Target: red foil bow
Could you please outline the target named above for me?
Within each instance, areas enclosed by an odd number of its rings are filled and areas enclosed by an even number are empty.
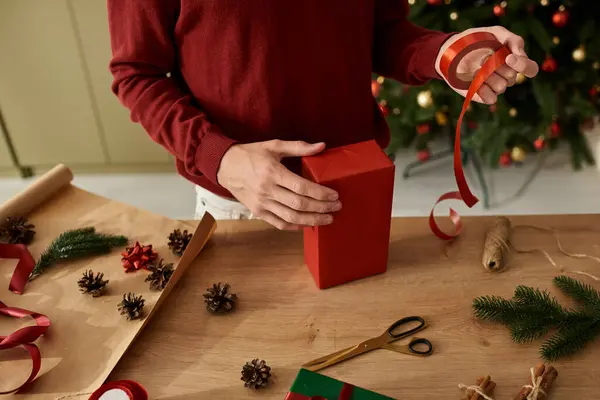
[[[137,382],[129,380],[121,380],[107,383],[103,385],[92,394],[89,400],[99,400],[102,395],[111,390],[120,390],[126,394],[130,400],[148,400],[148,394],[146,390]]]
[[[28,352],[32,361],[32,370],[28,379],[16,389],[0,392],[0,395],[16,392],[24,392],[29,384],[35,379],[41,367],[41,354],[37,346],[33,342],[39,338],[51,325],[49,318],[42,314],[13,307],[9,307],[0,301],[0,315],[3,315],[15,318],[23,318],[29,316],[33,318],[36,324],[35,326],[29,326],[21,328],[7,336],[0,336],[0,350],[4,350],[16,347],[21,346]]]
[[[157,258],[158,254],[152,250],[152,245],[143,246],[136,242],[134,247],[126,248],[126,251],[122,252],[122,263],[127,272],[132,272],[140,269],[144,269],[149,270],[148,265]]]
[[[286,396],[285,400],[328,400],[327,398],[320,396],[308,396],[296,393],[290,393]],[[351,400],[352,394],[354,389],[353,385],[346,383],[344,383],[337,400]]]
[[[19,244],[0,244],[0,258],[15,259],[19,260],[9,284],[9,290],[17,294],[22,294],[28,279],[36,263],[25,245]]]
[[[431,229],[435,235],[444,240],[451,240],[460,234],[462,227],[459,214],[450,207],[450,217],[456,232],[452,235],[447,234],[440,229],[435,221],[434,212],[435,208],[440,202],[451,199],[462,200],[470,209],[480,201],[471,191],[465,178],[461,156],[461,128],[463,119],[468,107],[474,96],[487,79],[501,66],[505,64],[506,57],[510,54],[509,49],[502,45],[491,32],[476,32],[461,38],[452,44],[443,54],[440,64],[441,72],[453,87],[460,89],[468,89],[456,127],[454,153],[454,172],[458,190],[443,194],[436,202],[430,214],[429,223]],[[458,78],[456,71],[459,63],[469,52],[482,48],[489,48],[495,52],[483,65],[470,84],[466,83]]]

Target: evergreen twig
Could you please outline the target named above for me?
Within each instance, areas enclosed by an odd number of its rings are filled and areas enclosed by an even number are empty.
[[[497,296],[483,296],[475,299],[473,303],[473,311],[477,318],[503,324],[509,328],[513,342],[524,343],[545,337],[552,329],[557,332],[544,342],[540,350],[541,356],[548,361],[553,361],[574,354],[600,335],[600,293],[590,286],[566,276],[560,276],[553,279],[556,286],[565,294],[577,301],[581,305],[576,309],[572,310],[563,308],[548,292],[524,286],[518,286],[511,301]]]
[[[61,260],[75,259],[82,258],[94,255],[106,254],[110,252],[112,248],[125,246],[128,242],[128,237],[117,235],[107,235],[97,233],[93,227],[88,227],[79,229],[67,231],[59,235],[48,247],[42,254],[36,264],[29,278],[31,280],[43,273],[49,267]]]

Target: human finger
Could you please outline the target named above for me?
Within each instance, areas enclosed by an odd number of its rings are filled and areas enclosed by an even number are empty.
[[[491,89],[497,94],[501,94],[505,92],[506,88],[508,87],[508,83],[507,80],[502,77],[498,74],[496,73],[492,73],[485,82],[490,88]]]
[[[258,218],[266,222],[276,228],[280,230],[290,230],[292,231],[301,229],[301,227],[297,225],[291,224],[285,221],[271,212],[267,210],[261,210],[257,215]]]
[[[304,141],[295,141],[274,140],[265,142],[265,146],[270,150],[276,153],[281,157],[299,157],[315,155],[324,150],[325,144],[321,142],[312,144]]]
[[[276,186],[271,195],[272,199],[294,210],[306,212],[326,213],[338,211],[340,210],[342,205],[339,200],[335,201],[327,201],[317,200],[313,198],[299,195],[281,186]]]
[[[488,85],[484,83],[479,89],[477,93],[480,97],[481,98],[483,103],[490,105],[496,103],[497,99],[497,95]]]
[[[535,61],[529,59],[525,56],[518,56],[514,54],[510,54],[506,59],[506,65],[518,72],[522,73],[524,75],[529,78],[535,77],[539,71],[539,67]]]
[[[264,204],[264,208],[287,223],[292,225],[305,226],[320,226],[327,225],[333,222],[333,218],[331,215],[318,213],[302,212],[294,210],[280,203],[273,200],[270,200]]]
[[[502,65],[494,72],[506,80],[507,84],[508,87],[512,86],[516,83],[517,75],[517,71],[505,65]]]
[[[327,201],[334,201],[338,200],[338,193],[335,191],[299,176],[282,166],[279,174],[275,177],[275,181],[278,185],[288,189],[297,194],[318,200]]]

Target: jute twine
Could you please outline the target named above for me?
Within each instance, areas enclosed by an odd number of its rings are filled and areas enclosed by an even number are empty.
[[[508,264],[508,256],[511,249],[517,253],[531,253],[535,252],[542,253],[554,267],[559,267],[547,251],[540,249],[519,249],[514,246],[510,240],[510,233],[517,229],[533,229],[552,233],[555,237],[558,248],[561,253],[571,258],[580,259],[590,259],[600,263],[600,257],[590,255],[582,253],[573,253],[569,252],[564,249],[560,240],[559,233],[556,229],[546,228],[533,225],[520,225],[512,227],[510,221],[505,217],[497,217],[494,225],[487,233],[485,241],[482,261],[484,268],[494,271],[502,271]],[[586,272],[580,271],[570,271],[571,273],[583,275],[587,276],[599,282],[600,278]]]
[[[547,396],[541,387],[542,379],[543,381],[543,374],[535,378],[535,371],[533,367],[530,370],[532,385],[525,385],[524,388],[532,389],[525,400],[537,400],[540,394]]]
[[[480,386],[469,386],[462,384],[458,384],[459,389],[464,390],[467,392],[471,390],[483,397],[483,399],[488,400],[494,400],[494,399],[486,395],[483,391]]]

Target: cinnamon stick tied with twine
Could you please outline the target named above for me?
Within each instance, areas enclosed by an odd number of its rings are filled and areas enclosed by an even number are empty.
[[[511,224],[509,219],[505,217],[497,217],[487,233],[485,239],[482,259],[483,267],[491,271],[500,271],[504,269],[508,262],[508,254],[510,249],[509,240],[511,228]]]
[[[558,371],[552,366],[548,366],[541,364],[536,367],[530,369],[530,379],[531,383],[523,386],[521,390],[513,400],[545,400],[548,398],[549,392],[553,385],[558,375]]]
[[[472,386],[467,386],[459,383],[459,389],[466,391],[462,398],[462,400],[495,400],[490,396],[492,396],[496,386],[496,383],[492,381],[490,375],[483,377],[479,377],[476,381],[476,385]]]

